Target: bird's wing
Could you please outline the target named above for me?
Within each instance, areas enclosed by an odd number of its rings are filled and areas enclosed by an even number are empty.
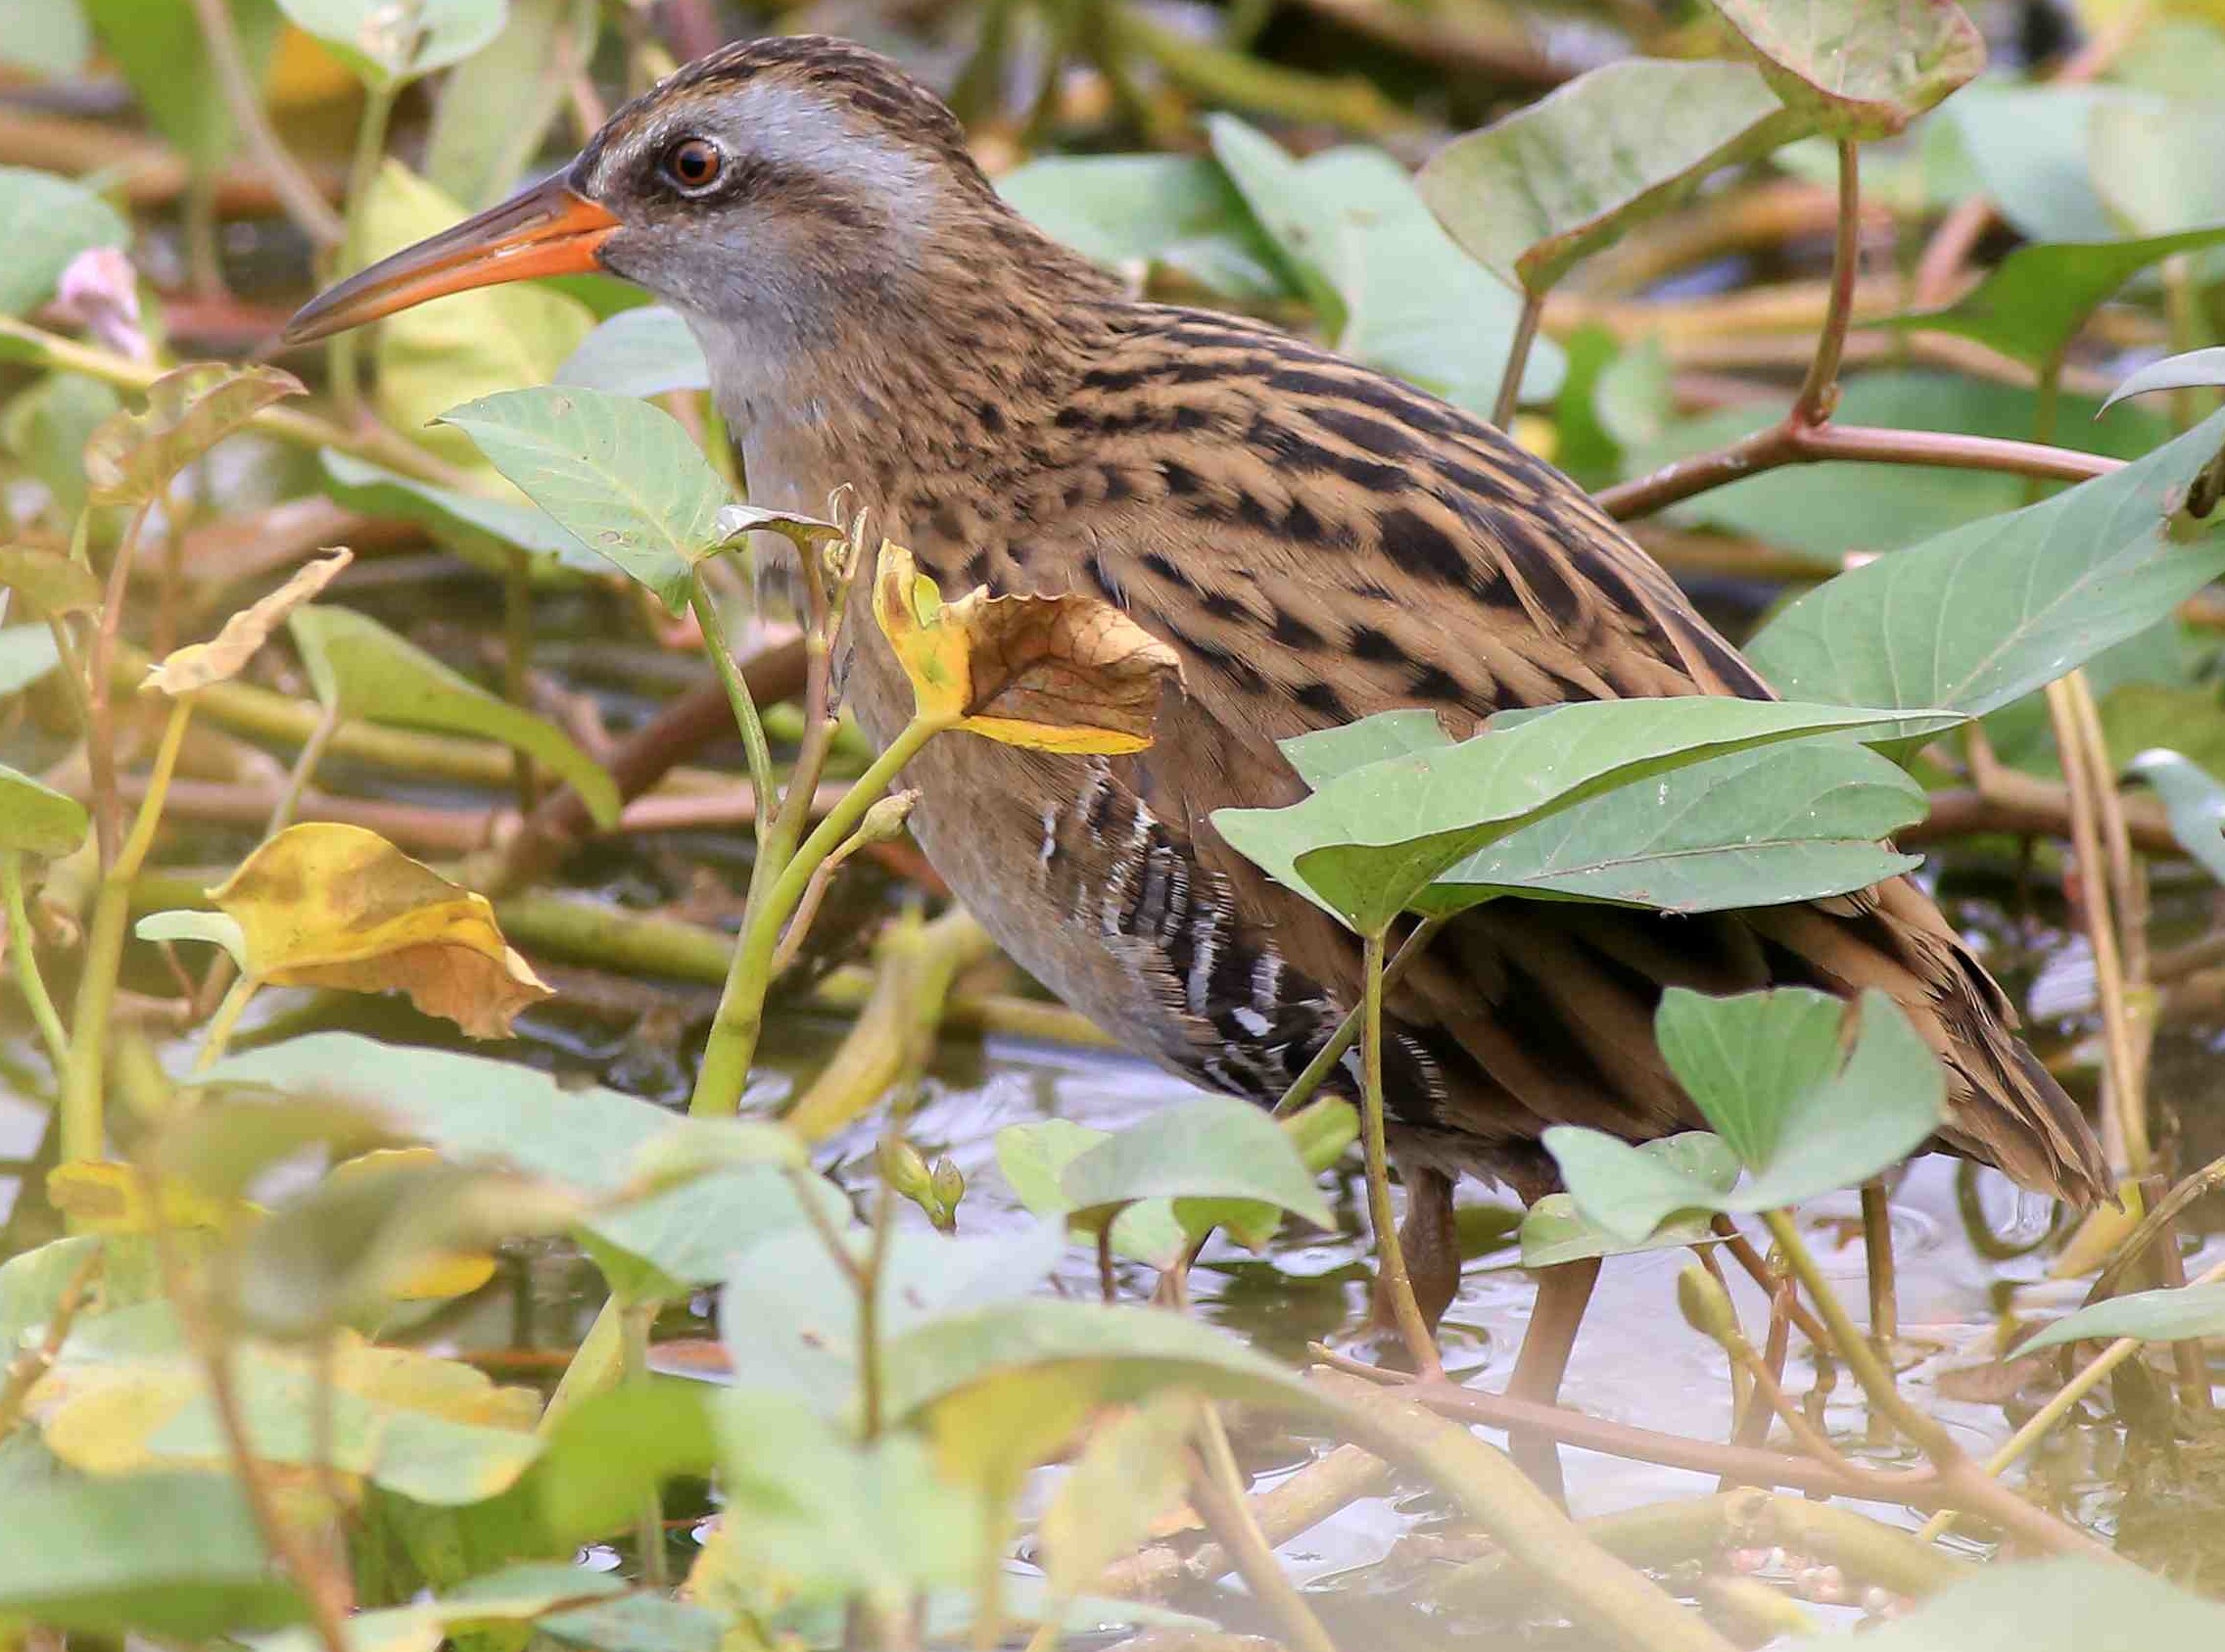
[[[1185,691],[1153,749],[1116,767],[1207,873],[1226,879],[1280,960],[1279,980],[1311,982],[1348,1004],[1357,989],[1357,948],[1341,928],[1230,851],[1208,823],[1214,808],[1283,805],[1303,793],[1275,741],[1396,707],[1431,706],[1458,736],[1493,711],[1585,699],[1703,693],[1769,698],[1771,690],[1652,560],[1569,481],[1477,419],[1397,382],[1282,335],[1224,317],[1168,309],[1102,362],[1059,419],[1074,457],[1045,470],[1018,513],[1038,534],[1000,574],[1021,584],[1052,578],[1112,600],[1182,654]],[[1653,1007],[1668,983],[1720,992],[1802,980],[1849,993],[1879,985],[1904,1006],[1955,1073],[1954,1142],[2042,1188],[2098,1192],[2102,1168],[2076,1111],[2011,1035],[2009,1005],[1925,897],[1899,881],[1844,900],[1762,913],[1681,919],[1558,903],[1496,902],[1454,922],[1393,1002],[1408,1073],[1405,1116],[1469,1138],[1526,1140],[1548,1122],[1586,1122],[1643,1137],[1696,1122],[1652,1039]]]

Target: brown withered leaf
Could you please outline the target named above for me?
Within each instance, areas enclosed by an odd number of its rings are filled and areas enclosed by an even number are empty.
[[[149,387],[144,410],[114,413],[93,431],[82,455],[91,503],[140,505],[156,497],[184,465],[247,423],[258,411],[285,398],[306,393],[306,387],[293,374],[265,365],[241,366],[206,361],[174,369]]]
[[[506,943],[487,898],[446,879],[372,831],[334,823],[307,823],[290,827],[261,846],[223,883],[207,894],[239,924],[245,937],[248,974],[272,984],[320,986],[363,992],[403,991],[422,1012],[451,1019],[471,1037],[509,1037],[516,1013],[553,993]]]
[[[876,576],[876,613],[915,689],[920,714],[1008,744],[1073,754],[1119,754],[1148,747],[1165,685],[1180,677],[1179,657],[1111,604],[1084,594],[993,597],[983,589],[944,604],[932,581],[917,573],[910,551],[884,541]]]
[[[157,690],[176,698],[234,677],[294,609],[312,599],[353,561],[353,551],[343,547],[299,569],[285,584],[247,608],[232,615],[212,641],[181,646],[153,667],[141,685],[142,691]]]

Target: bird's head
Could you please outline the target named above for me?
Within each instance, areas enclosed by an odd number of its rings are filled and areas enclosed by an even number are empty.
[[[938,281],[946,284],[966,227],[1013,222],[968,151],[961,126],[946,107],[887,59],[851,43],[824,37],[774,37],[729,48],[686,67],[616,113],[567,169],[493,209],[371,266],[316,298],[288,324],[287,343],[308,342],[450,293],[522,278],[605,269],[648,289],[686,314],[700,332],[723,329],[754,349],[776,351],[852,332],[873,313],[919,307]]]

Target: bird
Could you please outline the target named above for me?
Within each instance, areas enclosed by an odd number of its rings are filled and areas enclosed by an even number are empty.
[[[450,292],[513,279],[600,269],[649,290],[692,329],[753,504],[807,511],[844,485],[946,593],[1084,593],[1111,603],[1177,653],[1182,673],[1145,751],[1084,760],[954,736],[931,741],[908,767],[913,832],[935,870],[1013,959],[1125,1045],[1203,1086],[1263,1104],[1277,1099],[1358,1002],[1362,951],[1349,931],[1234,852],[1211,825],[1216,809],[1290,805],[1306,790],[1277,742],[1396,708],[1427,707],[1459,738],[1507,709],[1644,695],[1775,695],[1657,564],[1571,480],[1480,417],[1306,340],[1248,317],[1147,301],[1006,206],[947,107],[889,58],[830,36],[778,36],[737,43],[684,67],[616,112],[567,167],[503,204],[361,271],[306,306],[285,337],[303,343]],[[1796,906],[1683,917],[1571,903],[1494,901],[1445,925],[1389,994],[1383,1049],[1392,1154],[1405,1187],[1404,1246],[1416,1296],[1433,1326],[1460,1284],[1451,1203],[1459,1175],[1496,1179],[1527,1203],[1556,1185],[1542,1131],[1573,1122],[1639,1141],[1703,1126],[1655,1045],[1652,1017],[1671,985],[1721,995],[1785,984],[1891,997],[1944,1063],[1950,1104],[1935,1144],[2080,1207],[2109,1194],[2109,1169],[2083,1115],[2017,1037],[2012,1004],[1931,900],[1904,877]],[[845,693],[866,732],[884,745],[911,712],[910,689],[883,637],[857,630]]]

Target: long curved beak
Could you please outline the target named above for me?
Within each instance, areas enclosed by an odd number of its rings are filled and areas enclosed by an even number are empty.
[[[318,296],[290,319],[280,342],[291,347],[375,320],[435,298],[484,286],[535,277],[598,270],[599,249],[620,222],[604,209],[577,193],[559,175],[441,233],[375,263]]]

